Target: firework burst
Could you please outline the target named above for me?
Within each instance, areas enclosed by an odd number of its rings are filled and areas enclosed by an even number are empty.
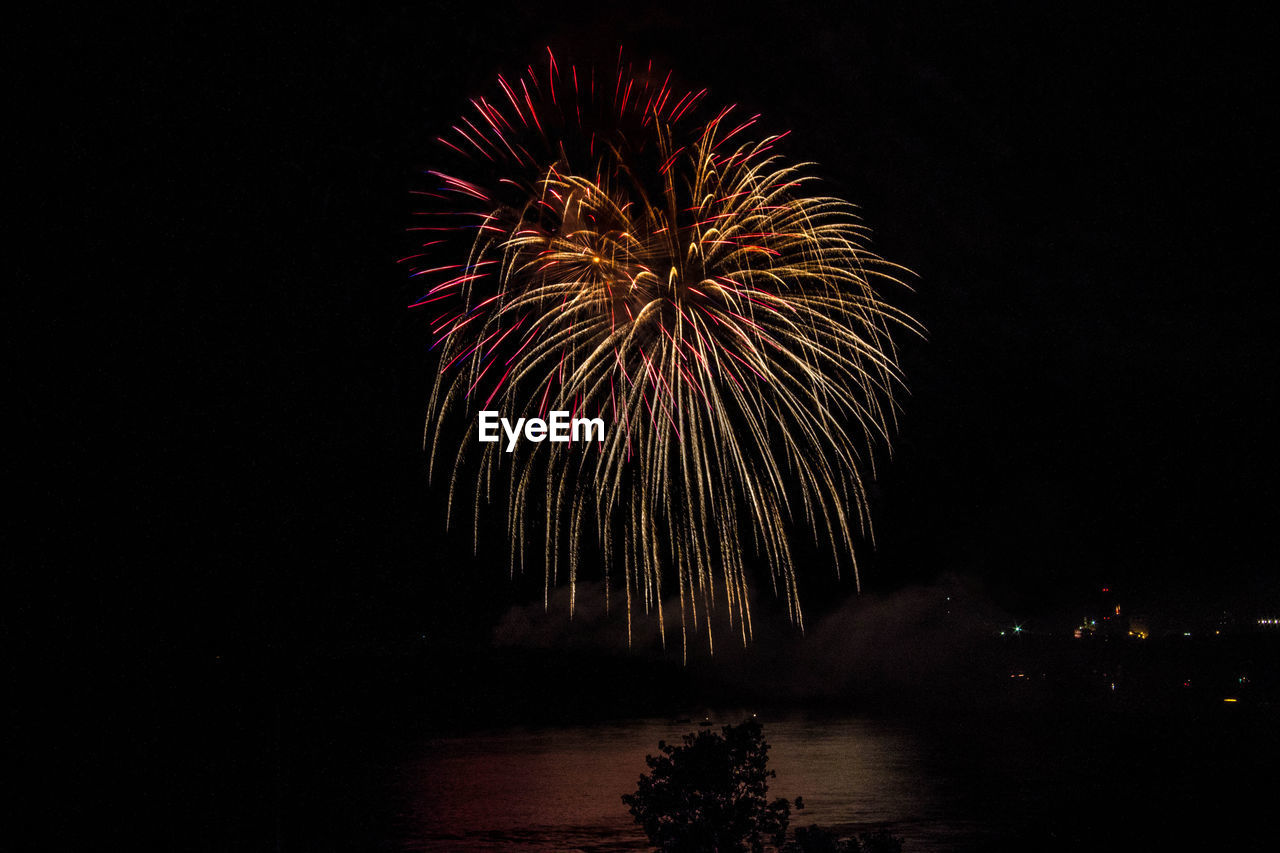
[[[710,642],[713,602],[724,601],[729,622],[746,643],[751,635],[747,553],[758,555],[796,624],[803,625],[789,530],[803,528],[857,573],[854,537],[870,537],[866,489],[876,448],[889,446],[901,384],[893,333],[920,327],[878,294],[905,272],[867,250],[867,233],[850,204],[817,194],[806,164],[789,164],[773,151],[780,137],[749,138],[758,117],[737,117],[734,108],[707,110],[704,91],[681,92],[652,70],[619,66],[608,74],[558,63],[549,50],[546,63],[513,81],[500,76],[492,98],[479,98],[439,141],[457,166],[427,173],[431,184],[418,228],[424,247],[408,261],[423,293],[411,306],[425,310],[440,359],[424,437],[433,468],[450,467],[449,513],[456,513],[460,485],[478,484],[471,510],[478,539],[484,502],[503,500],[514,572],[535,549],[545,562],[546,591],[565,575],[571,592],[589,554],[602,561],[606,590],[620,571],[629,628],[634,606],[656,611],[664,642],[668,628],[662,602],[676,587],[683,647],[702,621]],[[494,444],[449,440],[446,415],[460,408],[546,417],[552,410],[602,418],[610,425],[603,442]]]

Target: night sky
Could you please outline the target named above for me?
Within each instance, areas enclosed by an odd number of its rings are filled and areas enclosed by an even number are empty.
[[[398,258],[409,253],[410,193],[438,151],[433,139],[500,71],[517,72],[552,46],[560,57],[611,64],[618,48],[674,69],[683,82],[763,116],[768,131],[792,130],[786,153],[816,163],[830,189],[860,205],[879,253],[916,271],[915,292],[894,297],[929,327],[929,341],[903,344],[909,386],[894,459],[882,467],[872,500],[880,547],[864,559],[866,589],[879,596],[955,576],[1001,612],[1055,626],[1105,581],[1154,613],[1275,606],[1279,511],[1273,415],[1279,376],[1273,304],[1276,146],[1263,127],[1276,99],[1269,39],[1253,15],[1200,7],[1125,12],[1108,3],[1024,4],[955,2],[882,10],[882,4],[783,4],[661,11],[634,4],[419,4],[374,11],[324,5],[294,12],[180,3],[149,15],[96,11],[60,24],[56,42],[21,80],[39,88],[41,142],[64,180],[35,206],[35,218],[66,256],[41,262],[66,274],[32,328],[70,366],[45,422],[58,441],[35,499],[61,521],[43,537],[43,566],[103,605],[63,616],[57,630],[79,637],[119,637],[142,655],[173,656],[392,647],[424,636],[450,656],[487,646],[502,615],[537,598],[541,578],[507,579],[504,542],[490,541],[473,558],[468,529],[444,530],[441,488],[427,485],[420,436],[434,362]],[[854,594],[818,559],[803,567],[801,601],[817,616]],[[52,360],[39,361],[36,384],[54,385]]]
[[[1018,621],[1032,632],[1067,632],[1106,584],[1134,611],[1176,622],[1280,614],[1277,461],[1276,175],[1274,37],[1253,7],[1192,6],[1134,10],[1086,2],[671,4],[491,3],[305,4],[168,3],[152,10],[56,9],[16,19],[13,126],[25,131],[12,165],[35,193],[21,199],[13,296],[38,302],[8,339],[12,417],[37,440],[9,445],[21,476],[14,520],[29,547],[15,551],[5,627],[8,670],[33,670],[48,738],[16,731],[72,789],[39,825],[50,849],[87,849],[114,832],[136,847],[154,830],[164,849],[353,849],[350,838],[387,839],[386,768],[370,752],[423,727],[689,713],[746,681],[795,700],[897,679],[923,691],[980,657],[955,636]],[[915,271],[914,291],[892,297],[928,327],[928,341],[902,341],[908,385],[892,460],[881,457],[871,503],[879,545],[862,553],[863,597],[818,554],[800,553],[801,638],[758,572],[753,646],[659,650],[649,622],[627,652],[620,613],[602,614],[587,575],[578,619],[541,609],[541,573],[509,579],[503,537],[443,526],[444,484],[428,484],[421,441],[435,358],[401,257],[411,253],[412,195],[440,152],[435,139],[475,96],[545,56],[612,67],[620,43],[631,58],[673,68],[679,82],[762,118],[835,194],[859,204],[878,253]],[[1220,733],[1199,740],[1202,756],[1268,754]],[[1167,793],[1202,766],[1167,751]],[[945,594],[957,600],[951,622],[936,618]],[[17,811],[43,789],[26,783]]]

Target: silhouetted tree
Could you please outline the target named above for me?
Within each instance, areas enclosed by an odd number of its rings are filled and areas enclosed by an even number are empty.
[[[708,731],[685,735],[679,747],[659,742],[660,755],[645,758],[651,772],[641,775],[636,793],[623,795],[622,799],[653,845],[665,853],[739,853],[763,851],[766,838],[779,846],[784,839],[791,812],[787,799],[767,800],[768,780],[776,774],[766,768],[768,748],[759,722],[752,719],[738,726],[724,726],[721,735]]]

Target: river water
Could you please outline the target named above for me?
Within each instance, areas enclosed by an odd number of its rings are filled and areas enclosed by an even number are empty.
[[[399,788],[403,804],[402,849],[422,851],[476,851],[502,849],[594,853],[649,849],[620,797],[635,790],[647,754],[656,753],[659,740],[675,742],[698,726],[661,720],[637,720],[619,723],[560,728],[498,730],[429,740],[401,768]],[[903,839],[911,852],[977,849],[990,834],[991,820],[975,807],[965,775],[939,756],[929,739],[891,721],[854,717],[813,720],[798,718],[765,721],[765,736],[771,747],[769,767],[776,772],[768,796],[803,797],[806,809],[792,813],[792,827],[816,824],[846,832],[884,826]]]

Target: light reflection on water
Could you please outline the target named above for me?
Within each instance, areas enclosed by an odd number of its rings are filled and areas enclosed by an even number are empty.
[[[503,730],[431,740],[404,770],[404,849],[422,851],[473,851],[503,849],[595,853],[650,849],[619,797],[635,790],[638,776],[647,769],[644,756],[656,752],[659,739],[674,742],[698,726],[659,720],[639,720],[621,723],[561,728]],[[886,825],[905,840],[909,852],[962,850],[980,840],[981,828],[966,815],[960,784],[930,762],[928,744],[905,728],[880,720],[846,717],[811,721],[801,719],[766,721],[764,731],[770,747],[770,766],[777,774],[770,784],[769,797],[803,797],[806,809],[792,812],[792,828],[817,824],[846,832]],[[728,715],[715,726],[740,720],[743,715]]]

